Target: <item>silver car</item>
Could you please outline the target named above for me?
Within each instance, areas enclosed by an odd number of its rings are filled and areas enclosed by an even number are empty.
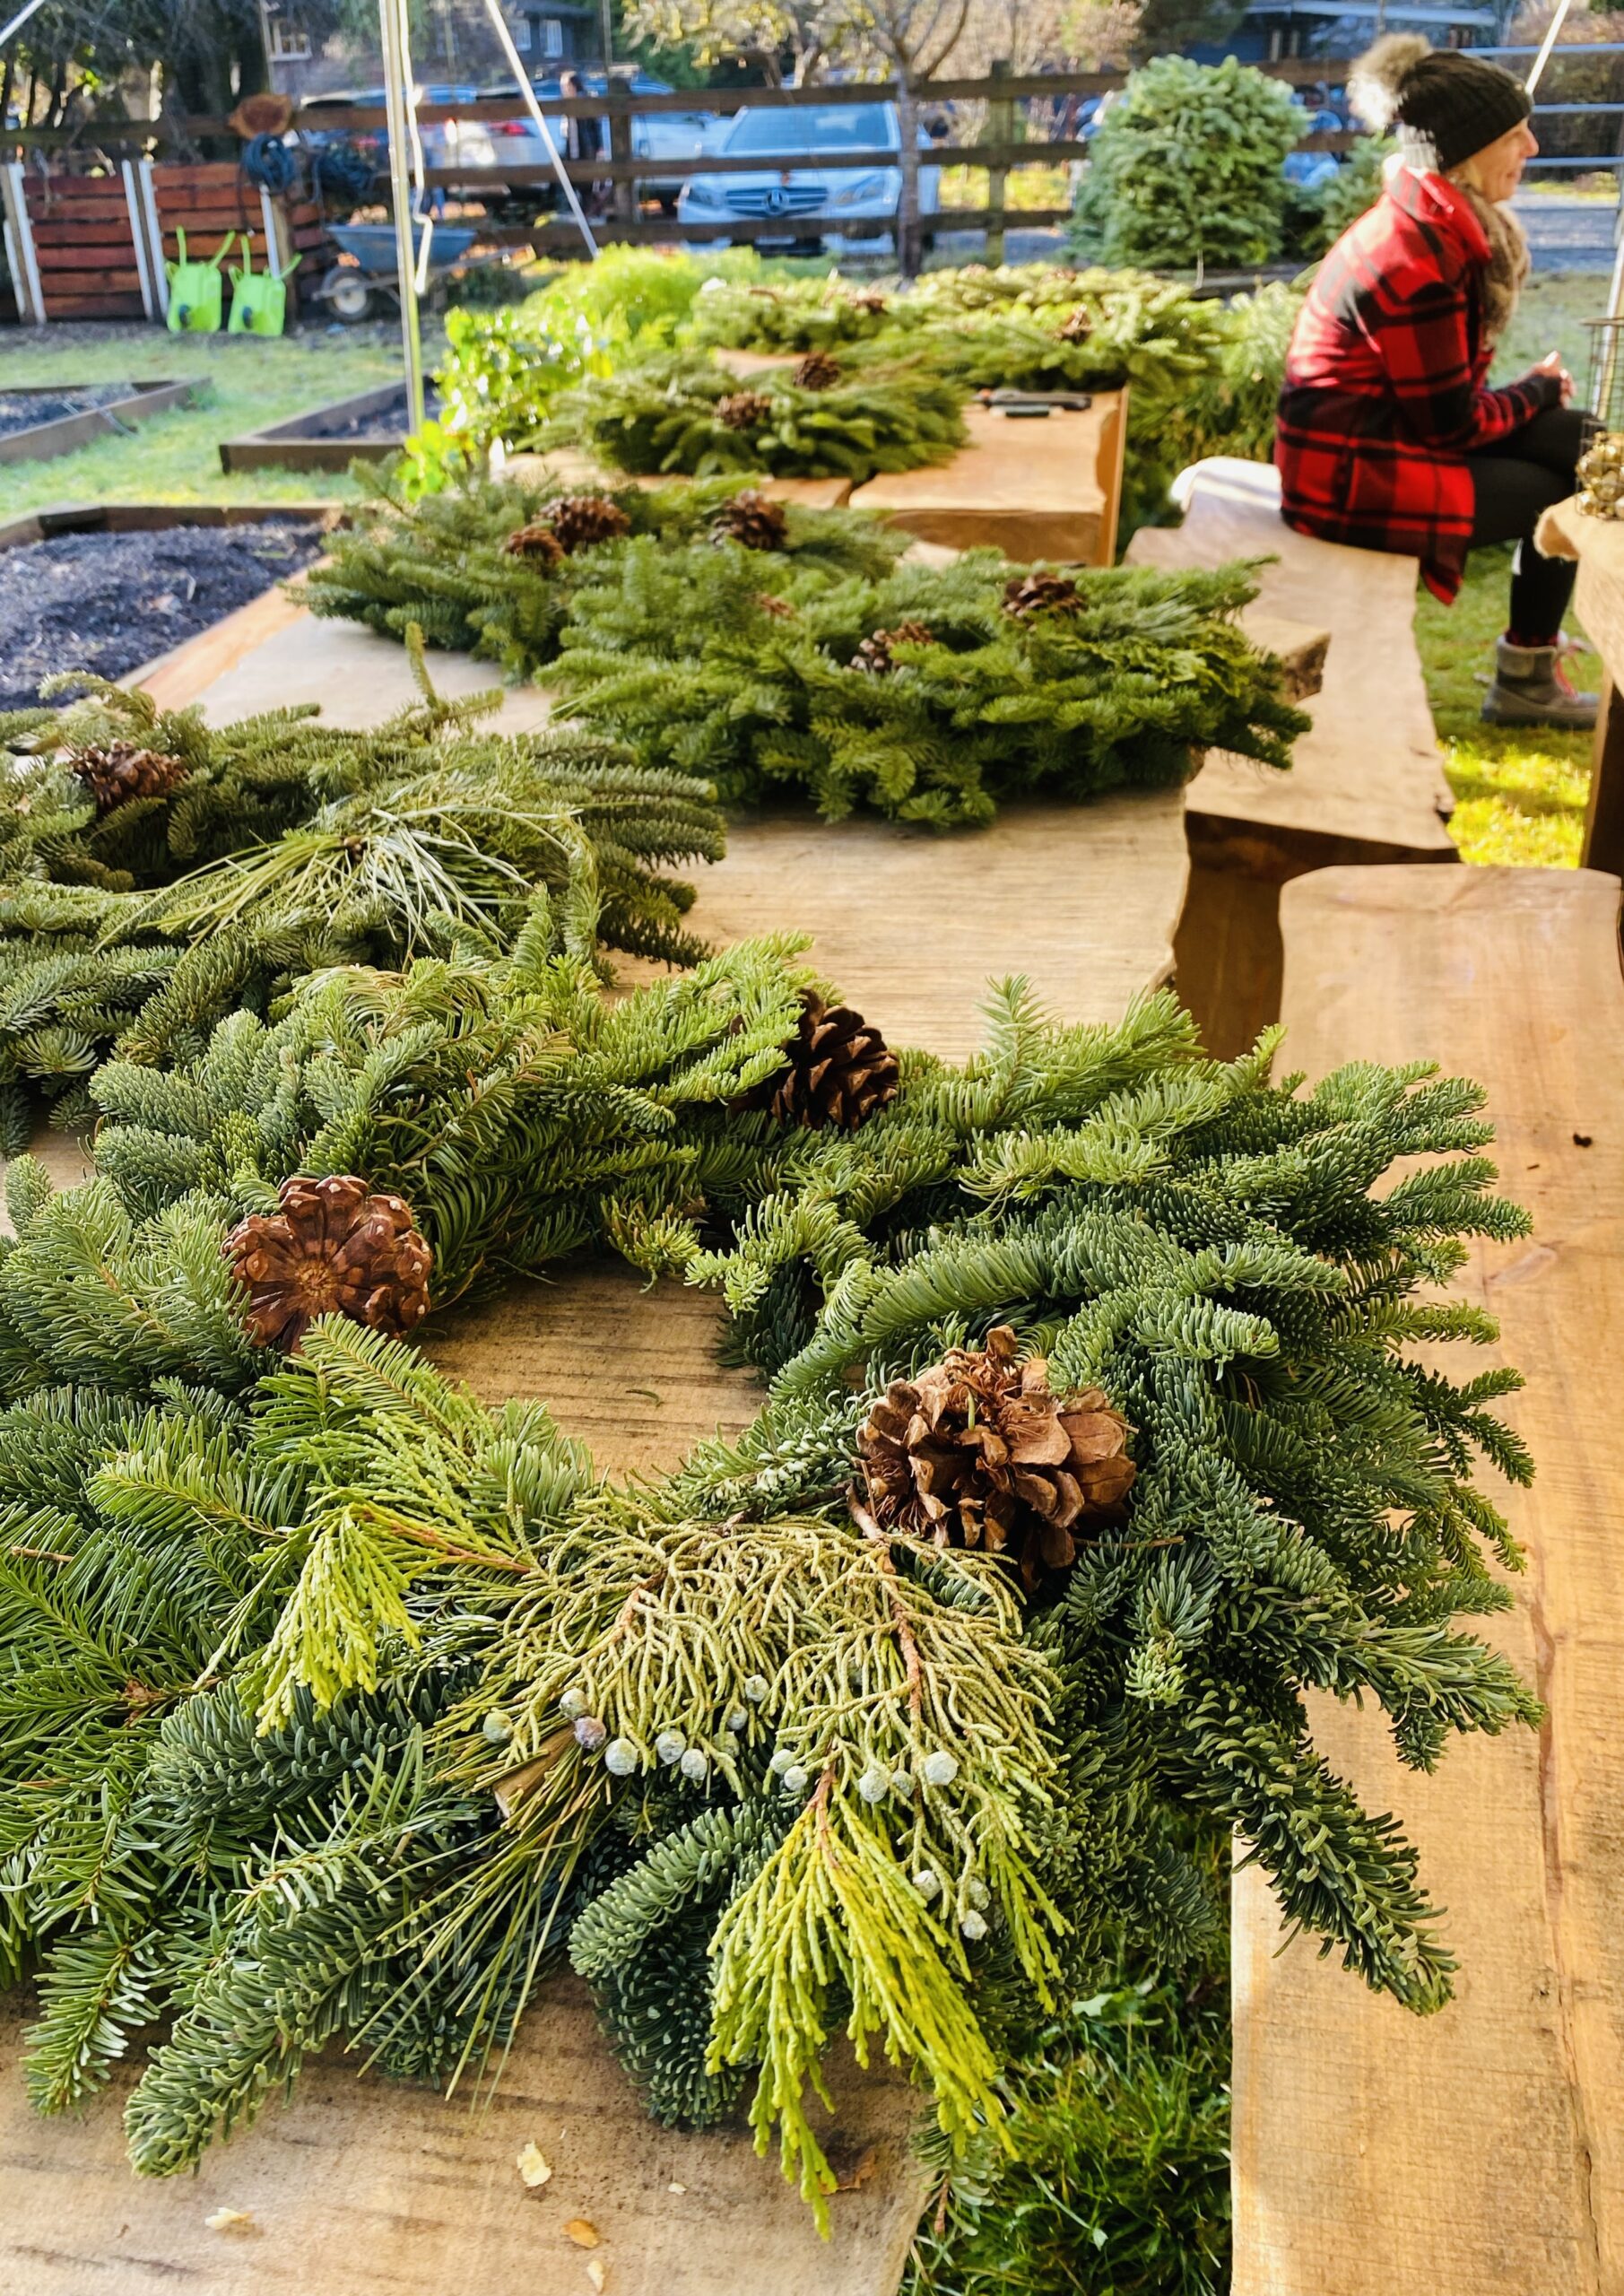
[[[711,144],[713,152],[732,157],[760,155],[760,169],[690,178],[677,204],[681,223],[724,223],[731,218],[785,219],[786,232],[754,239],[760,248],[813,246],[841,233],[841,226],[864,220],[894,223],[901,200],[900,129],[895,104],[831,100],[817,107],[743,109]],[[873,168],[785,167],[777,155],[873,152]],[[940,204],[940,170],[924,165],[919,173],[920,214],[934,214]],[[928,139],[921,129],[921,148],[928,148]]]
[[[500,171],[506,169],[548,169],[550,158],[528,113],[521,112],[510,120],[455,119],[422,128],[426,164],[433,168]],[[706,135],[719,124],[711,114],[684,111],[635,117],[632,122],[632,156],[650,161],[650,177],[637,183],[638,199],[656,199],[667,212],[675,212],[682,179],[660,176],[660,161],[699,157],[706,148]],[[561,95],[558,79],[534,83],[537,99],[560,152],[567,149],[568,118],[551,109]],[[634,92],[669,92],[664,84],[640,74],[630,83]],[[523,187],[525,204],[543,202],[547,187],[538,182]],[[601,76],[584,76],[587,95],[604,91]],[[472,176],[468,188],[473,192],[491,187]],[[509,87],[491,91],[498,96],[514,92]],[[604,151],[608,152],[607,125],[604,121]]]

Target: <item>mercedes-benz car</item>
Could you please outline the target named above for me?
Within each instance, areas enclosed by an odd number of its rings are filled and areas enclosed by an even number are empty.
[[[760,168],[691,177],[678,203],[679,223],[714,224],[738,219],[785,219],[784,235],[751,236],[759,248],[814,250],[854,222],[879,221],[894,225],[901,198],[900,130],[895,104],[830,101],[827,106],[743,109],[710,145],[715,155],[760,158]],[[822,153],[873,156],[873,166],[786,167],[778,156]],[[920,214],[934,215],[939,208],[940,170],[925,164],[919,171]],[[928,149],[929,139],[921,128],[921,148]]]

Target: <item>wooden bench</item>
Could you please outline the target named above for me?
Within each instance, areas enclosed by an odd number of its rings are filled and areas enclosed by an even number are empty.
[[[1289,884],[1282,899],[1288,1063],[1316,1077],[1345,1061],[1433,1058],[1486,1084],[1503,1187],[1534,1213],[1532,1240],[1478,1248],[1460,1285],[1503,1325],[1492,1359],[1521,1367],[1530,1384],[1503,1408],[1532,1447],[1539,1479],[1507,1506],[1529,1559],[1513,1611],[1488,1625],[1548,1705],[1545,1728],[1457,1742],[1430,1779],[1398,1766],[1378,1716],[1316,1700],[1316,1735],[1370,1808],[1399,1813],[1462,1964],[1456,2001],[1434,2018],[1416,2020],[1298,1940],[1283,1949],[1279,1909],[1255,1873],[1239,1872],[1234,1890],[1235,2296],[1618,2296],[1624,2280],[1624,1002],[1619,966],[1619,880],[1586,870],[1334,868]]]
[[[1306,870],[1350,862],[1455,861],[1446,823],[1453,801],[1445,779],[1413,631],[1417,561],[1396,555],[1349,549],[1297,535],[1280,519],[1278,475],[1271,466],[1219,457],[1193,465],[1177,483],[1185,520],[1178,529],[1140,529],[1126,552],[1128,563],[1168,570],[1264,558],[1256,613],[1325,629],[1331,638],[1319,692],[1305,704],[1313,722],[1283,776],[1234,756],[1211,755],[1187,794],[1187,827],[1194,869],[1177,950],[1179,983],[1214,1051],[1238,1052],[1279,1009],[1281,946],[1274,887]]]

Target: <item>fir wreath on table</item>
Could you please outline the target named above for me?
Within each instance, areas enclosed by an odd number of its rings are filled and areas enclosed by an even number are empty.
[[[1446,1999],[1452,1969],[1409,1846],[1325,1767],[1303,1691],[1368,1697],[1408,1762],[1430,1767],[1454,1733],[1532,1721],[1538,1709],[1509,1665],[1463,1623],[1507,1602],[1488,1560],[1517,1563],[1502,1519],[1468,1479],[1475,1453],[1519,1481],[1529,1462],[1491,1409],[1514,1373],[1452,1380],[1404,1351],[1493,1337],[1486,1316],[1438,1297],[1473,1235],[1520,1235],[1523,1215],[1494,1196],[1477,1092],[1418,1065],[1272,1084],[1272,1037],[1236,1064],[1203,1058],[1189,1018],[1163,993],[1113,1027],[1057,1027],[1012,983],[994,999],[986,1050],[963,1068],[903,1052],[895,1091],[851,1131],[747,1107],[801,1035],[809,979],[787,945],[751,944],[616,1006],[540,925],[503,961],[312,981],[282,1022],[230,1019],[190,1068],[106,1071],[99,1179],[59,1197],[28,1160],[13,1168],[0,1305],[4,1818],[13,1966],[39,1975],[28,2079],[47,2109],[82,2102],[137,2034],[167,2022],[126,2113],[136,2166],[169,2174],[252,2116],[311,2050],[341,2037],[386,2072],[444,2083],[501,2050],[540,1974],[567,1948],[661,2117],[703,2125],[753,2088],[752,2121],[818,2208],[832,2182],[805,2109],[833,2023],[910,2065],[931,2089],[948,2151],[1000,2141],[1002,2064],[1046,2002],[1138,1940],[1176,1955],[1214,1921],[1210,1875],[1185,1854],[1192,1817],[1238,1830],[1294,1922],[1412,2009]],[[534,1403],[486,1411],[387,1333],[324,1317],[286,1358],[256,1345],[227,1231],[280,1205],[300,1173],[401,1196],[450,1292],[591,1238],[722,1292],[738,1348],[772,1378],[761,1417],[653,1483],[607,1484]]]

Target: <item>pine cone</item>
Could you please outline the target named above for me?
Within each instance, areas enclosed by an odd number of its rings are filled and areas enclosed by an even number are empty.
[[[607,497],[594,495],[566,497],[550,506],[549,517],[552,531],[564,552],[570,552],[616,539],[630,532],[630,521],[626,512]]]
[[[895,1097],[899,1081],[899,1063],[879,1032],[847,1006],[828,1007],[818,995],[804,993],[798,1035],[786,1047],[789,1066],[754,1088],[739,1104],[747,1109],[765,1109],[778,1121],[816,1129],[829,1124],[853,1132]]]
[[[729,428],[742,430],[751,429],[767,421],[772,413],[772,400],[764,394],[748,389],[725,395],[716,402],[715,411],[719,420]]]
[[[1098,1388],[1064,1398],[1051,1393],[1045,1360],[1018,1361],[1018,1342],[1008,1326],[989,1332],[985,1351],[956,1350],[914,1381],[895,1381],[873,1410],[856,1439],[864,1485],[853,1492],[854,1509],[880,1529],[1005,1556],[1030,1591],[1045,1573],[1067,1568],[1077,1557],[1076,1533],[1088,1524],[1116,1521],[1138,1471],[1125,1450],[1130,1428]]]
[[[128,741],[115,740],[103,745],[90,745],[71,752],[65,761],[94,797],[99,813],[106,814],[133,799],[165,796],[185,780],[187,770],[182,761]]]
[[[849,666],[872,674],[887,674],[894,668],[891,648],[899,644],[924,644],[931,642],[934,634],[927,626],[916,621],[908,621],[891,630],[876,631],[860,644],[853,657]]]
[[[1059,338],[1069,344],[1080,344],[1090,340],[1093,331],[1093,318],[1084,308],[1079,307],[1071,311],[1058,329]]]
[[[832,387],[842,379],[843,370],[836,360],[822,351],[813,350],[806,354],[793,370],[792,380],[797,387],[814,392],[822,392]]]
[[[757,596],[755,603],[759,610],[775,619],[787,620],[795,618],[797,610],[792,603],[774,595],[763,593]]]
[[[503,553],[531,560],[549,568],[559,564],[564,554],[563,546],[549,524],[537,522],[525,526],[509,535],[502,545]]]
[[[720,506],[712,521],[711,531],[714,539],[732,541],[754,551],[783,549],[787,536],[787,517],[784,506],[754,489],[745,489]]]
[[[1005,611],[1020,618],[1029,618],[1043,612],[1075,613],[1081,609],[1084,600],[1076,584],[1067,577],[1038,569],[1008,582],[1003,601]]]
[[[325,1313],[338,1312],[368,1327],[402,1336],[420,1324],[430,1307],[428,1283],[432,1254],[404,1201],[394,1195],[370,1194],[366,1181],[352,1175],[320,1178],[295,1178],[282,1183],[278,1213],[248,1215],[228,1235],[221,1248],[236,1276],[250,1289],[248,1330],[257,1344],[293,1352],[311,1322]]]
[[[890,308],[889,299],[876,290],[851,295],[848,307],[853,310],[875,317],[884,317]]]

